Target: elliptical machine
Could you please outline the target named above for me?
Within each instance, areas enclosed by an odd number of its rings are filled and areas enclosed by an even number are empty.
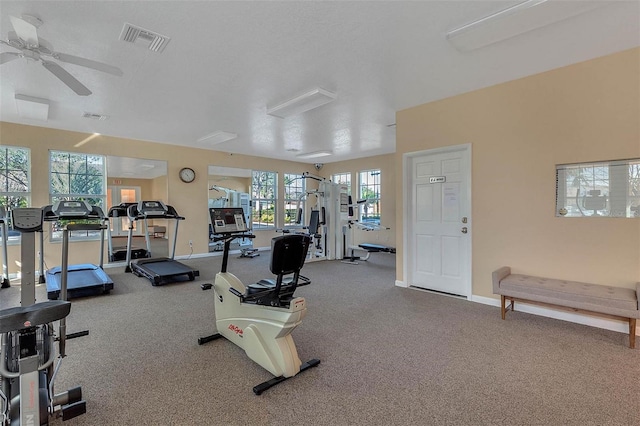
[[[70,313],[71,303],[67,301],[66,274],[62,278],[61,300],[35,303],[35,232],[42,232],[43,210],[39,208],[19,208],[12,210],[12,227],[21,233],[21,306],[0,310],[0,416],[3,426],[27,426],[48,425],[49,415],[60,414],[63,421],[73,418],[86,412],[86,402],[82,400],[82,392],[80,386],[58,394],[54,394],[54,381],[65,354],[65,338],[77,337],[89,333],[83,332],[70,336],[66,335],[66,317]],[[65,229],[63,244],[63,272],[67,269],[68,236]],[[59,342],[59,360],[54,369],[55,349],[54,344],[55,340]],[[59,320],[59,337],[56,338],[53,323]]]
[[[214,298],[217,333],[197,340],[200,345],[223,336],[246,351],[247,356],[276,377],[254,387],[253,391],[257,396],[271,387],[308,369],[320,365],[320,360],[315,359],[302,363],[298,355],[291,333],[302,321],[306,314],[305,298],[293,296],[298,284],[299,272],[303,267],[310,241],[309,235],[289,234],[277,237],[272,240],[272,253],[270,269],[278,278],[274,281],[262,280],[258,283],[246,286],[234,275],[227,271],[228,255],[230,244],[236,238],[253,238],[254,236],[246,233],[247,227],[242,208],[212,208],[210,212],[216,241],[224,241],[222,269],[216,276],[214,286]],[[283,275],[294,274],[291,279],[283,282]],[[203,291],[212,288],[211,284],[203,284]]]

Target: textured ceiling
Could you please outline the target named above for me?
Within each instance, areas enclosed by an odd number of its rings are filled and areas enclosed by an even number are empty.
[[[445,38],[446,31],[517,3],[513,1],[335,2],[95,1],[1,1],[0,6],[0,37],[5,40],[12,27],[8,16],[35,15],[43,21],[37,34],[51,44],[54,50],[118,66],[124,73],[119,77],[71,64],[58,63],[93,92],[90,96],[77,96],[38,62],[19,59],[0,65],[0,120],[19,123],[144,140],[298,161],[297,154],[329,149],[334,155],[304,162],[330,162],[395,152],[395,114],[398,110],[638,46],[640,42],[640,3],[636,1],[600,2],[604,5],[589,12],[465,54],[452,47]],[[337,100],[314,110],[285,119],[266,115],[267,107],[319,86],[337,94]],[[127,22],[172,38],[162,54],[119,40],[121,30]],[[16,112],[15,93],[50,100],[48,122],[21,118]],[[214,146],[196,141],[218,131],[236,133],[238,138]],[[86,112],[108,115],[108,120],[98,121],[81,117]],[[16,51],[7,45],[0,45],[0,52]]]

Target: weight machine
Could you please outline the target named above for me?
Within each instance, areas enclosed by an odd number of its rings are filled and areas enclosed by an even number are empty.
[[[346,188],[321,177],[306,172],[302,174],[302,179],[309,179],[317,182],[318,188],[305,191],[299,198],[297,212],[301,211],[300,204],[311,197],[315,197],[316,201],[315,205],[310,206],[310,211],[308,233],[313,238],[308,255],[307,262],[339,259],[343,258],[342,235],[340,227],[341,221],[346,214],[346,202],[342,203],[346,198]]]

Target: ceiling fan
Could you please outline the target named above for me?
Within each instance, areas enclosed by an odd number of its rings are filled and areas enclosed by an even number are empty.
[[[52,46],[45,40],[38,37],[37,29],[43,22],[37,17],[30,15],[22,15],[22,19],[10,16],[11,23],[15,31],[9,31],[7,40],[0,40],[1,43],[19,50],[21,52],[0,52],[0,65],[19,58],[26,58],[27,60],[40,61],[44,67],[80,96],[88,96],[93,92],[58,64],[45,58],[52,58],[56,60],[85,67],[118,76],[123,76],[123,71],[117,67],[88,59],[53,51]]]

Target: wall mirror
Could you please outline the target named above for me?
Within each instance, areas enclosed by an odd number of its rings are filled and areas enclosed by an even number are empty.
[[[251,224],[251,189],[252,171],[248,169],[237,168],[209,165],[208,170],[208,208],[233,207],[242,207],[248,224]],[[230,249],[240,249],[246,252],[253,248],[253,244],[251,239],[243,239],[239,240],[235,240]],[[219,251],[223,250],[222,243],[213,241],[213,237],[211,223],[209,223],[208,233],[209,235],[209,252]]]
[[[108,156],[106,160],[107,164],[107,200],[105,214],[110,213],[110,241],[107,246],[108,252],[105,259],[110,262],[123,262],[126,257],[127,236],[129,228],[129,221],[123,208],[117,207],[143,200],[159,200],[166,203],[168,198],[167,181],[167,163],[163,161],[113,156]],[[165,220],[153,220],[148,222],[146,232],[143,222],[134,222],[132,256],[136,258],[152,256],[157,257],[168,256],[168,229],[171,225]]]
[[[557,165],[556,170],[556,216],[563,217],[607,217],[640,218],[640,158],[633,159]]]

